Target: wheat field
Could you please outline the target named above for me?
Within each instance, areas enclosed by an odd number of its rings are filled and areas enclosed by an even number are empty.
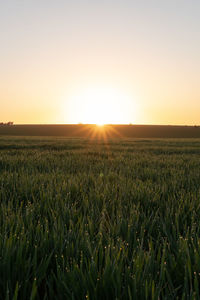
[[[85,138],[6,137],[0,139],[0,295],[0,299],[89,299],[93,300],[100,299],[199,299],[200,267],[200,139],[117,139],[100,140]]]

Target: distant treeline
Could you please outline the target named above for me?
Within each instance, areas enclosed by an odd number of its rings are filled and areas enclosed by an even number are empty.
[[[0,126],[10,126],[14,124],[14,123],[10,121],[6,123],[0,122]]]

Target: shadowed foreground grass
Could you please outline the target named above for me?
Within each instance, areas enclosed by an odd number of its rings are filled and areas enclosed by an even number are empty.
[[[200,140],[119,140],[102,141],[85,139],[29,138],[3,137],[0,142],[0,299],[141,299],[200,299]]]

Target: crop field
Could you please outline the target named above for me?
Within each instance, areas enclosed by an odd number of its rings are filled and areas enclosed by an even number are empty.
[[[123,299],[133,300],[164,299],[200,299],[200,139],[109,139],[26,137],[5,137],[0,138],[0,299],[14,300],[41,299],[88,299],[92,300]]]
[[[80,138],[87,138],[93,136],[97,136],[102,137],[106,136],[109,138],[125,137],[129,139],[132,138],[200,138],[200,126],[179,126],[157,125],[103,125],[103,131],[99,130],[100,128],[94,124],[72,124],[64,125],[59,124],[55,125],[45,124],[47,125],[18,125],[4,126],[0,125],[0,135],[13,136],[46,136]]]

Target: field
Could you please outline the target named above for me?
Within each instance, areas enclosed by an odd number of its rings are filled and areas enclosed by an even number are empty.
[[[102,131],[95,125],[84,124],[75,125],[71,125],[22,125],[4,126],[0,126],[0,135],[23,136],[38,136],[73,137],[78,137],[87,138],[93,136],[98,136],[101,138],[105,136],[109,138],[125,137],[128,138],[200,138],[200,126],[179,126],[157,125],[105,125]]]
[[[200,139],[108,139],[68,138],[6,137],[0,138],[0,290],[0,299],[78,299],[130,299],[200,299],[200,146]]]

